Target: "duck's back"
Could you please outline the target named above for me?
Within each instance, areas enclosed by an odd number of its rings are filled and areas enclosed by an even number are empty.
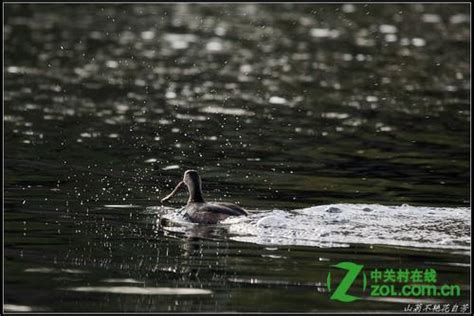
[[[187,205],[186,209],[188,217],[194,222],[203,223],[214,224],[230,216],[245,216],[249,214],[246,211],[240,207],[234,204],[230,203],[192,203]]]
[[[241,207],[234,204],[232,203],[221,202],[217,203],[207,203],[210,204],[212,209],[214,206],[217,212],[222,212],[228,214],[232,216],[240,216],[242,215],[247,216],[248,214],[249,213],[242,208]]]

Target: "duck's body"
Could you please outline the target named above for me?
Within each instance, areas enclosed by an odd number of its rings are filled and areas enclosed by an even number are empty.
[[[185,208],[187,215],[192,222],[201,223],[211,224],[215,224],[220,221],[225,219],[230,216],[235,216],[248,215],[246,211],[236,205],[229,203],[195,203],[188,203]]]
[[[182,185],[186,185],[189,192],[189,198],[185,208],[186,214],[193,223],[215,224],[224,219],[230,216],[245,216],[249,214],[243,209],[235,204],[222,202],[218,203],[211,203],[205,202],[202,196],[201,181],[198,173],[194,170],[189,170],[184,173],[184,178],[169,195],[161,200],[163,202],[173,197]]]

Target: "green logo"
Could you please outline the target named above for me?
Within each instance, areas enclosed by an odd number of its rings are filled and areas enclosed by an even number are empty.
[[[360,298],[353,295],[347,294],[348,290],[349,290],[359,274],[362,270],[364,266],[350,262],[341,262],[332,266],[348,271],[344,277],[334,291],[330,298],[330,299],[345,302],[351,302],[356,300]],[[330,292],[331,290],[331,272],[328,272],[327,285]],[[364,291],[366,286],[366,278],[364,273]]]
[[[376,268],[363,271],[364,265],[358,264],[351,262],[341,262],[331,266],[345,271],[345,274],[334,289],[332,289],[334,274],[328,273],[327,278],[327,288],[331,294],[330,299],[347,303],[355,301],[361,298],[353,294],[349,294],[348,291],[354,288],[354,284],[358,277],[362,274],[362,290],[361,294],[368,289],[371,290],[366,295],[373,297],[461,297],[461,286],[454,284],[438,284],[438,279],[437,270],[430,268],[423,269],[417,268],[383,268],[385,269]],[[368,286],[368,279],[371,281]]]

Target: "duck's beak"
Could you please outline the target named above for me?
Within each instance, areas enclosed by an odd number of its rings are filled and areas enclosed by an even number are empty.
[[[177,192],[180,188],[181,187],[185,184],[184,183],[183,181],[179,182],[178,184],[172,192],[167,196],[162,199],[161,200],[162,203],[165,202],[173,197]]]

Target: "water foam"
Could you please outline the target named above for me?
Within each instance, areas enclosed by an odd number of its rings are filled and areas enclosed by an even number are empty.
[[[332,204],[288,211],[283,210],[261,211],[252,213],[247,217],[230,217],[220,223],[228,228],[229,238],[237,241],[255,243],[265,245],[294,245],[324,247],[347,247],[354,244],[381,245],[443,249],[451,249],[468,250],[470,246],[470,208],[423,207],[406,205],[398,206],[387,206],[375,204]],[[189,227],[189,223],[183,226],[183,210],[163,214],[163,217],[176,224],[170,231],[179,232],[185,232]]]

